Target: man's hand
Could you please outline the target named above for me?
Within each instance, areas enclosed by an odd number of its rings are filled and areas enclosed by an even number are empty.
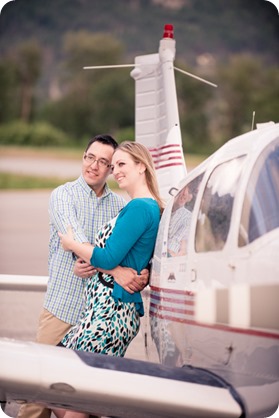
[[[133,269],[128,267],[124,267],[118,266],[109,273],[113,276],[115,281],[127,291],[132,294],[139,291],[143,290],[148,283],[149,279],[149,272],[147,268],[141,271],[140,275]]]
[[[74,267],[74,271],[73,269],[75,275],[82,278],[87,278],[91,277],[95,275],[97,271],[92,265],[84,261],[80,258],[78,258],[75,263]]]

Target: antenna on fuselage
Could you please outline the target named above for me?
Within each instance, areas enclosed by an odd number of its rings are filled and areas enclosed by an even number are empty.
[[[255,129],[254,128],[255,115],[255,111],[253,111],[252,120],[251,130]]]

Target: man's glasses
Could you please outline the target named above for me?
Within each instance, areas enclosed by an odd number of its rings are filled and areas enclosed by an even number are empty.
[[[84,154],[84,159],[88,165],[90,165],[96,162],[99,167],[102,168],[109,168],[110,166],[109,162],[105,159],[102,158],[98,159],[93,155],[91,154]]]

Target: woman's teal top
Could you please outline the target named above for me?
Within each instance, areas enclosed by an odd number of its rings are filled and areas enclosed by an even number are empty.
[[[135,198],[129,202],[120,212],[118,216],[112,233],[107,240],[104,248],[94,247],[90,262],[94,267],[110,270],[118,266],[130,267],[136,270],[139,275],[142,269],[146,268],[153,254],[160,218],[160,209],[158,204],[153,198]],[[136,302],[141,317],[143,314],[143,305],[141,296],[139,292],[132,294],[129,293],[115,282],[113,292],[113,297],[124,302]]]

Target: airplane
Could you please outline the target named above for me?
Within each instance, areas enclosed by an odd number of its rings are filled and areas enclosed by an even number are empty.
[[[278,306],[279,264],[277,260],[279,252],[279,123],[269,122],[230,140],[188,174],[183,157],[174,74],[175,42],[172,25],[166,25],[158,53],[137,57],[131,75],[136,81],[136,140],[148,146],[153,156],[162,193],[167,201],[161,220],[153,257],[149,285],[143,292],[146,314],[141,324],[146,352],[146,361],[114,357],[4,338],[0,339],[0,401],[36,402],[106,416],[134,418],[186,417],[215,418],[237,417],[242,418],[261,418],[271,416],[279,406],[279,310]],[[47,283],[27,277],[15,278],[0,275],[0,289],[43,288]]]

